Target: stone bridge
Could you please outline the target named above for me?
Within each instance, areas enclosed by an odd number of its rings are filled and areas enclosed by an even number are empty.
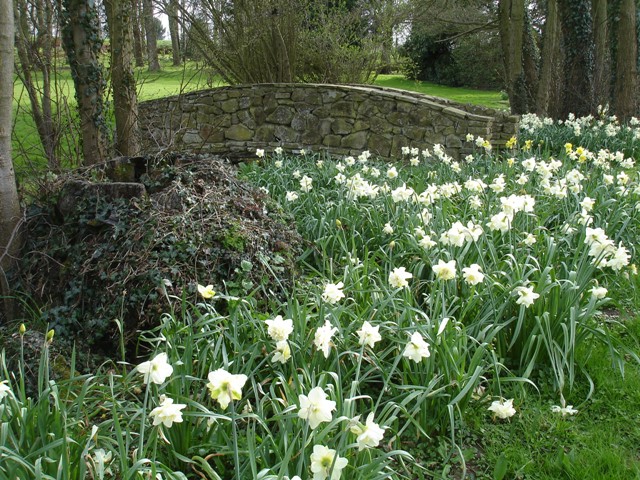
[[[501,146],[516,133],[518,118],[505,113],[485,108],[461,104],[439,98],[401,90],[379,87],[318,84],[255,84],[215,88],[141,103],[139,107],[142,136],[146,151],[179,150],[218,154],[234,158],[253,157],[257,147],[271,149],[279,146],[287,150],[327,151],[339,155],[356,155],[365,150],[385,159],[399,158],[402,146],[429,148],[439,143],[456,159],[473,149],[464,139],[467,133],[484,136],[495,146]]]

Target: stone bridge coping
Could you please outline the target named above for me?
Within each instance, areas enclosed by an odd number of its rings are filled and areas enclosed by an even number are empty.
[[[311,84],[291,83],[268,83],[227,86],[187,93],[140,103],[140,119],[145,147],[150,150],[171,148],[243,157],[255,152],[255,148],[281,146],[286,149],[305,148],[319,148],[338,155],[353,154],[366,149],[383,158],[395,158],[403,146],[429,148],[439,142],[456,159],[474,149],[463,140],[467,133],[482,136],[499,147],[517,131],[518,117],[504,112],[394,88],[366,85]]]

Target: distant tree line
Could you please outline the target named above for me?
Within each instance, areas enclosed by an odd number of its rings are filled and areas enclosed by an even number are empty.
[[[610,105],[610,110],[623,119],[638,114],[638,70],[640,66],[640,0],[414,0],[408,38],[401,51],[410,59],[407,70],[412,77],[453,85],[502,88],[507,92],[513,113],[534,112],[556,118],[566,117],[570,113],[585,115],[596,112],[598,105]]]

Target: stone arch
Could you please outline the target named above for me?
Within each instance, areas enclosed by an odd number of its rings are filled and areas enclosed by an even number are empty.
[[[376,156],[387,159],[399,157],[402,146],[429,148],[440,143],[454,159],[468,153],[472,146],[463,141],[467,133],[483,136],[495,146],[502,146],[517,130],[518,117],[490,109],[460,104],[447,100],[406,91],[373,86],[315,84],[256,84],[215,88],[141,103],[139,107],[143,141],[148,152],[170,149],[219,154],[240,158],[253,156],[256,148],[274,148],[279,146],[287,150],[308,149],[314,151],[323,150],[335,155],[355,155],[366,149]]]

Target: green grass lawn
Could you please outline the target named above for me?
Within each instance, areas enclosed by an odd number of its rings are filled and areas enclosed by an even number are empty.
[[[518,414],[508,425],[489,422],[475,427],[479,437],[487,473],[493,473],[496,465],[502,463],[506,469],[505,479],[520,478],[545,480],[566,479],[595,479],[599,480],[640,478],[640,458],[638,452],[638,440],[640,436],[640,367],[634,363],[627,364],[623,378],[612,367],[608,352],[603,348],[599,347],[588,353],[590,357],[587,367],[594,385],[594,393],[590,399],[573,406],[579,410],[578,415],[563,417],[551,412],[551,406],[557,402],[531,391],[520,407]],[[625,334],[629,340],[629,346],[637,345],[631,337],[637,338],[640,333],[640,318],[632,318],[627,324],[629,331]],[[574,399],[585,399],[588,394],[588,380],[583,376],[580,388],[571,394]]]
[[[205,69],[193,62],[177,67],[172,66],[169,58],[164,57],[161,63],[163,69],[159,72],[148,72],[146,68],[137,68],[135,72],[138,86],[138,100],[143,101],[201,89],[223,85],[219,77],[213,76]],[[16,78],[14,85],[14,115],[13,140],[14,162],[18,178],[22,180],[36,172],[46,171],[47,167],[31,112],[28,95],[21,81]],[[64,159],[76,158],[79,154],[78,143],[78,133],[74,119],[76,115],[76,103],[73,93],[73,82],[68,67],[58,70],[52,89],[53,107],[61,125],[61,148],[60,157]],[[110,92],[107,98],[107,120],[113,124],[113,113]],[[76,166],[67,160],[63,165]]]
[[[508,100],[504,99],[501,92],[470,89],[445,86],[427,82],[409,80],[402,75],[392,74],[394,75],[378,75],[374,85],[418,92],[423,94],[445,98],[462,103],[466,103],[498,109],[505,110],[509,108]]]

